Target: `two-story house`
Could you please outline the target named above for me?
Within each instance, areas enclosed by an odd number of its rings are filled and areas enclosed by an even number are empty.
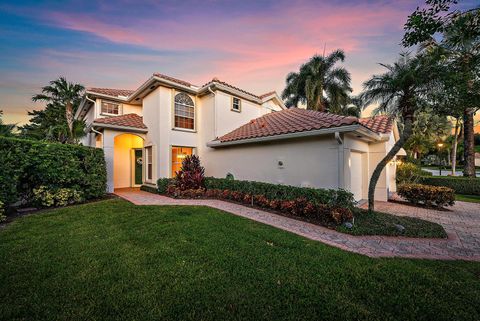
[[[135,90],[125,90],[101,88],[89,88],[75,116],[78,119],[84,119],[87,125],[87,133],[82,144],[104,148],[107,166],[108,191],[113,192],[117,188],[133,187],[148,184],[155,185],[158,178],[174,176],[181,167],[182,160],[188,155],[197,154],[205,167],[207,176],[224,177],[229,173],[236,179],[262,181],[282,184],[328,188],[342,188],[352,191],[357,199],[367,198],[368,180],[375,166],[386,153],[398,137],[398,132],[391,119],[384,116],[365,118],[347,117],[295,108],[287,109],[276,92],[256,95],[214,78],[203,86],[196,86],[186,81],[156,73]],[[389,191],[395,191],[395,162],[390,162],[377,185],[376,196],[386,201]]]

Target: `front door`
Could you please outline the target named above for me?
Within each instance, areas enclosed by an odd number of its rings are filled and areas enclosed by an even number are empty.
[[[135,149],[134,152],[134,185],[141,185],[143,182],[142,178],[143,160],[142,153],[142,149]]]

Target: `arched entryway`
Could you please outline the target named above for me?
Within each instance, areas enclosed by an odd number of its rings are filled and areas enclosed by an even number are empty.
[[[143,153],[144,139],[138,135],[130,133],[126,133],[115,136],[114,141],[113,177],[114,185],[114,189],[122,188],[137,187],[141,185],[143,181]]]

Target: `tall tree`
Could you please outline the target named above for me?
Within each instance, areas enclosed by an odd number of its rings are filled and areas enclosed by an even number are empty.
[[[428,74],[426,68],[420,64],[418,59],[410,56],[407,52],[400,55],[400,58],[392,65],[380,64],[388,70],[381,75],[375,75],[363,84],[364,90],[360,96],[365,105],[375,103],[379,104],[375,111],[376,113],[381,112],[397,118],[404,124],[399,138],[391,149],[386,155],[377,165],[372,174],[370,181],[368,195],[368,205],[369,211],[374,211],[374,199],[375,189],[379,178],[382,171],[404,145],[413,132],[413,125],[415,118],[415,113],[425,107],[423,100],[426,83],[424,76]]]
[[[451,5],[458,2],[454,0],[426,0],[427,8],[418,9],[410,15],[405,26],[406,31],[402,43],[407,46],[428,42],[436,48],[437,56],[436,58],[441,65],[435,74],[439,77],[443,85],[439,92],[446,94],[446,98],[456,103],[448,107],[455,113],[451,116],[457,117],[459,109],[463,115],[464,151],[465,164],[464,169],[464,176],[475,177],[474,126],[474,116],[480,105],[480,7],[475,8],[461,12],[457,10],[450,11]],[[438,42],[432,39],[439,33],[440,38]]]
[[[60,77],[57,79],[52,81],[46,86],[42,88],[42,93],[33,96],[32,101],[44,101],[53,105],[56,107],[60,107],[64,109],[65,116],[68,132],[68,142],[74,142],[74,114],[80,103],[85,89],[82,85],[70,82],[67,81],[65,77]]]
[[[305,104],[308,109],[321,111],[325,111],[330,108],[334,109],[349,103],[349,95],[352,90],[350,85],[351,81],[351,77],[349,72],[345,68],[337,66],[337,63],[345,61],[345,53],[341,50],[337,50],[326,56],[315,55],[306,63],[301,66],[299,72],[292,72],[287,75],[286,86],[282,94],[282,98],[286,101],[286,105],[290,107],[296,106],[300,103]]]
[[[4,124],[3,121],[3,112],[4,111],[0,110],[0,136],[13,136],[13,131],[16,126],[15,124]]]

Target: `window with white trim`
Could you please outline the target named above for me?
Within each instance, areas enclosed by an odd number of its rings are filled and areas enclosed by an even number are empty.
[[[184,93],[179,93],[175,96],[174,103],[174,124],[175,128],[180,128],[194,130],[195,122],[195,108],[194,103],[190,96]]]
[[[240,112],[241,110],[241,100],[239,98],[235,97],[233,97],[232,100],[232,105],[231,110],[234,111]]]
[[[108,115],[119,115],[120,113],[120,104],[112,102],[104,101],[102,101],[101,106],[101,114]]]
[[[149,147],[145,147],[146,161],[146,170],[145,177],[146,175],[146,180],[152,180],[153,178],[153,151],[152,146],[147,146]]]

